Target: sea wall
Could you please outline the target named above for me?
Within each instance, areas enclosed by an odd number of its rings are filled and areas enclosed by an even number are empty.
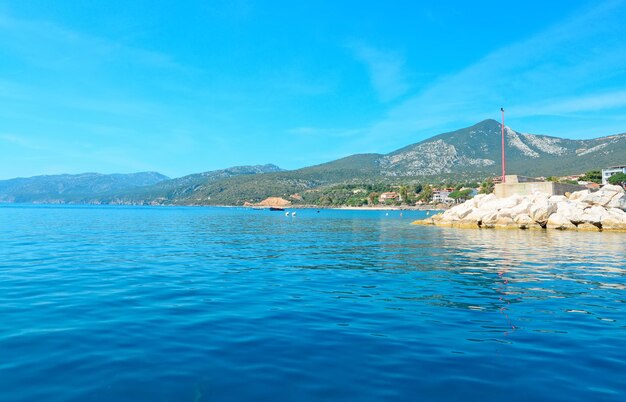
[[[501,184],[496,184],[494,188],[494,193],[497,198],[506,198],[515,195],[524,195],[533,194],[538,192],[550,195],[563,195],[568,192],[572,193],[584,189],[582,186],[564,183],[550,182],[537,182],[539,181],[528,182],[510,183],[508,182]]]
[[[504,198],[499,198],[492,194],[487,195],[481,194],[442,213],[426,219],[413,222],[413,224],[476,228],[539,229],[575,230],[594,231],[626,231],[626,193],[621,186],[606,185],[596,192],[585,190],[559,195],[551,195],[541,192],[536,192],[531,195],[514,195]]]

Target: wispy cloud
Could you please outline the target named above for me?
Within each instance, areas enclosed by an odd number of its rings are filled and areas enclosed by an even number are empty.
[[[155,68],[185,70],[189,68],[178,63],[169,55],[162,53],[135,47],[122,43],[72,30],[48,21],[30,20],[22,20],[0,11],[0,30],[3,34],[5,46],[12,46],[12,50],[19,53],[33,64],[48,68],[56,68],[65,69],[70,68],[78,63],[82,67],[88,64],[104,64],[123,60],[127,64],[137,63]]]
[[[405,59],[400,53],[389,51],[381,50],[361,42],[356,41],[349,43],[348,47],[353,51],[356,58],[366,65],[370,77],[371,83],[381,101],[386,102],[390,101],[408,92],[409,86],[405,68]]]
[[[623,23],[626,18],[626,8],[623,1],[610,1],[570,17],[560,23],[523,41],[504,47],[485,56],[466,68],[452,75],[440,77],[436,82],[409,97],[406,101],[389,109],[385,117],[372,125],[364,137],[364,142],[368,143],[386,141],[393,145],[419,133],[424,136],[436,130],[453,128],[472,123],[485,118],[496,116],[500,106],[505,106],[517,115],[529,117],[535,114],[594,111],[624,107],[624,91],[615,87],[615,82],[625,83],[626,79],[626,70],[619,66],[626,65],[626,27]]]
[[[515,113],[521,116],[531,116],[545,114],[566,114],[593,111],[609,110],[613,109],[626,107],[626,89],[619,91],[612,91],[601,93],[591,94],[546,100],[535,104],[516,108]]]

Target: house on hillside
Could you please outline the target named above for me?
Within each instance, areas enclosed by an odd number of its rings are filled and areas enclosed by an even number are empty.
[[[448,196],[455,190],[452,188],[445,188],[443,189],[433,189],[432,202],[435,203],[453,203],[454,201],[453,199]]]
[[[394,192],[385,192],[379,195],[379,202],[382,203],[386,203],[390,201],[402,201],[400,196],[398,193]]]
[[[618,165],[620,166],[615,166],[609,167],[605,169],[602,169],[602,185],[604,185],[608,184],[608,179],[613,175],[618,173],[622,173],[626,174],[626,165]]]

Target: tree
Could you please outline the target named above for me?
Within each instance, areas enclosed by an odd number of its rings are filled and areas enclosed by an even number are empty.
[[[406,186],[401,186],[399,190],[400,200],[401,201],[406,203],[408,200],[408,187]]]
[[[423,188],[422,184],[417,184],[415,188],[415,193],[417,194],[421,193]]]
[[[494,191],[494,187],[493,180],[491,179],[487,179],[481,184],[479,192],[481,194],[490,194]]]
[[[619,185],[623,187],[626,186],[626,173],[620,173],[622,172],[611,175],[608,179],[609,184],[615,185]]]
[[[593,170],[595,171],[590,171],[586,173],[579,179],[582,181],[593,182],[599,184],[602,182],[602,178],[601,171],[597,170]]]
[[[433,188],[429,185],[425,185],[422,190],[418,198],[418,199],[423,201],[426,202],[430,202],[432,198],[433,192]]]
[[[468,199],[472,193],[472,189],[466,189],[462,190],[460,189],[453,192],[448,195],[451,198],[455,200],[462,199]]]

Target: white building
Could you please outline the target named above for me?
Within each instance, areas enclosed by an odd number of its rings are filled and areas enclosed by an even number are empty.
[[[604,185],[608,184],[608,178],[617,173],[625,173],[626,175],[626,165],[622,165],[618,166],[614,166],[604,169],[602,169],[602,184]]]
[[[451,188],[447,188],[449,189],[435,189],[433,190],[432,201],[434,203],[451,203],[455,201],[449,197],[449,194],[453,192],[455,190]]]

